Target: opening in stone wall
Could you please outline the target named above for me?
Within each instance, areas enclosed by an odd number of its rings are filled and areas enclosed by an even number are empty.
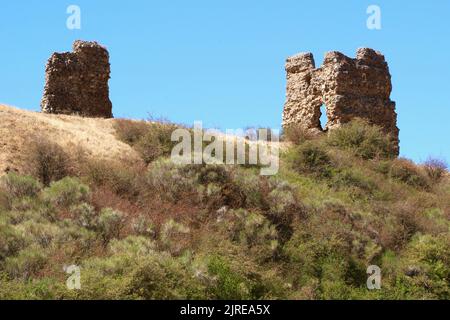
[[[322,130],[326,130],[326,126],[328,122],[328,119],[326,110],[326,106],[323,104],[320,108],[321,115],[320,120],[321,131]]]

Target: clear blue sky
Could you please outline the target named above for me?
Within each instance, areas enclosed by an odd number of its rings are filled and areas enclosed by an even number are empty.
[[[108,47],[111,55],[112,77],[110,81],[111,96],[115,117],[146,118],[148,113],[166,117],[173,121],[192,124],[194,120],[203,120],[206,126],[232,129],[255,125],[280,127],[282,110],[285,97],[285,58],[298,52],[312,51],[319,66],[326,51],[338,50],[352,57],[358,47],[368,46],[382,51],[388,60],[393,78],[393,98],[397,103],[401,133],[402,155],[417,161],[423,161],[430,155],[450,159],[450,0],[416,1],[347,0],[343,1],[259,0],[156,1],[146,0],[113,1],[101,0],[44,1],[36,0],[2,0],[0,6],[0,102],[31,110],[38,110],[44,83],[44,69],[46,61],[53,51],[70,51],[72,42],[77,39],[96,40]],[[82,30],[70,30],[66,28],[67,8],[71,3],[81,7]],[[382,30],[368,30],[366,9],[371,4],[379,5],[382,13]]]

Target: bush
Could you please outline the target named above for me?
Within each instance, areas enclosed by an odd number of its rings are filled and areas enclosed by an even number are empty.
[[[406,159],[397,159],[393,161],[390,171],[390,177],[397,180],[407,184],[416,188],[426,189],[430,186],[426,177],[414,163]]]
[[[301,173],[306,173],[313,174],[319,177],[327,177],[331,176],[331,161],[330,157],[325,149],[321,146],[315,143],[311,142],[306,142],[293,150],[293,153],[291,157],[291,162],[294,170]]]
[[[365,159],[388,158],[392,158],[396,156],[396,149],[394,143],[389,135],[384,133],[380,126],[370,125],[367,121],[360,119],[355,119],[339,128],[331,131],[330,132],[327,140],[329,145],[337,147],[351,152],[355,155]]]
[[[233,300],[250,299],[250,289],[246,279],[233,270],[226,260],[220,257],[214,256],[210,260],[208,264],[208,273],[212,275],[216,280],[213,286],[208,289],[215,299],[222,300]]]
[[[344,169],[337,172],[333,177],[332,185],[338,189],[345,188],[350,189],[350,195],[360,197],[368,196],[372,196],[378,188],[375,182],[363,172],[359,170],[355,169]]]
[[[295,219],[305,218],[306,214],[306,211],[304,207],[297,198],[297,192],[295,188],[287,182],[274,179],[270,181],[271,191],[266,195],[265,199],[267,202],[268,208],[262,213],[267,217],[269,221],[275,225],[278,233],[278,241],[283,244],[291,238],[293,230],[292,225]]]
[[[178,223],[172,219],[171,219],[164,223],[161,229],[161,236],[160,234],[163,249],[169,251],[173,255],[180,255],[186,247],[186,236],[190,234],[190,229],[182,224]]]
[[[114,127],[117,135],[120,140],[130,145],[134,146],[149,130],[150,126],[147,122],[143,121],[137,121],[121,119],[117,119],[114,123]]]
[[[31,220],[28,220],[16,226],[17,230],[21,232],[30,240],[27,242],[31,242],[38,245],[43,248],[47,248],[51,246],[55,240],[57,241],[62,236],[64,231],[55,224],[51,223],[43,223]]]
[[[135,147],[139,153],[147,165],[165,154],[164,148],[159,139],[158,133],[151,131],[141,139],[139,141]]]
[[[278,235],[275,225],[271,224],[263,215],[241,209],[240,210],[232,211],[228,214],[229,218],[225,223],[230,239],[235,242],[246,247],[256,256],[263,261],[270,258],[274,257],[279,246]]]
[[[28,162],[29,170],[33,176],[37,178],[46,186],[50,185],[51,182],[59,180],[70,174],[72,169],[70,158],[66,152],[57,144],[50,141],[44,138],[37,138],[29,145]]]
[[[214,211],[224,207],[235,209],[247,207],[247,201],[246,196],[244,192],[239,185],[232,182],[229,182],[222,185],[220,184],[209,184],[204,188],[203,201],[207,204],[207,208],[211,211]]]
[[[200,184],[207,185],[211,183],[222,184],[227,183],[231,181],[230,173],[224,165],[203,165],[198,168],[200,168],[198,176],[198,181]]]
[[[338,220],[344,217],[333,217],[334,213],[327,213],[328,217],[318,217],[309,223],[307,228],[302,226],[297,229],[291,239],[284,247],[284,254],[289,262],[286,276],[300,287],[311,287],[311,283],[315,284],[308,290],[313,290],[308,295],[316,299],[350,299],[351,290],[356,286],[364,286],[367,279],[365,272],[366,267],[351,250],[357,251],[359,249],[351,247],[361,245],[360,241],[351,231],[351,226]]]
[[[136,237],[132,236],[121,240],[112,240],[108,248],[106,257],[89,259],[82,266],[82,289],[79,293],[79,298],[84,299],[198,299],[204,296],[202,286],[189,269],[177,259],[173,259],[170,255],[157,252],[152,241],[143,237]]]
[[[28,279],[33,277],[39,271],[44,267],[47,262],[47,256],[40,246],[36,245],[31,245],[17,254],[17,256],[7,258],[5,261],[5,265],[4,268],[5,270],[11,278],[20,279]]]
[[[50,187],[46,188],[43,193],[43,199],[56,207],[64,208],[68,208],[71,206],[79,204],[88,200],[90,192],[89,187],[83,184],[80,180],[76,178],[67,177],[59,181],[51,183]]]
[[[309,131],[300,125],[292,124],[285,128],[283,132],[283,140],[286,140],[293,143],[294,144],[299,145],[305,142],[314,138],[314,134],[313,134]]]
[[[170,201],[177,202],[185,196],[187,196],[197,193],[197,180],[196,173],[193,171],[186,170],[186,168],[175,164],[169,160],[161,159],[150,165],[146,177],[147,184],[151,189],[153,193]]]
[[[239,186],[240,192],[245,200],[245,208],[252,209],[263,208],[267,208],[266,198],[264,198],[265,194],[265,188],[269,189],[268,188],[267,179],[260,176],[256,175],[254,171],[250,169],[239,168],[232,176],[232,180],[233,184]]]
[[[450,250],[448,245],[450,238],[444,234],[438,236],[424,235],[417,235],[411,242],[405,252],[397,267],[395,293],[407,292],[406,298],[412,299],[417,298],[437,299],[448,300],[450,297],[450,286],[448,280],[450,276]]]
[[[135,148],[139,152],[143,159],[147,164],[152,162],[162,156],[169,156],[175,143],[171,141],[171,136],[173,131],[179,127],[171,123],[153,122],[146,122],[142,121],[140,122],[124,120],[120,120],[116,121],[115,128],[118,136],[121,140]]]
[[[132,274],[132,279],[130,282],[130,294],[146,300],[153,299],[161,300],[174,299],[198,299],[204,296],[204,289],[200,282],[195,278],[193,274],[177,261],[171,259],[167,256],[153,254],[144,260],[137,269]]]
[[[448,167],[446,162],[445,161],[441,159],[429,158],[424,164],[424,169],[430,180],[434,183],[439,183],[443,178],[446,175]]]
[[[35,197],[40,192],[42,185],[32,177],[28,176],[22,176],[15,173],[9,173],[1,178],[0,183],[0,189],[4,190],[6,194],[8,199],[11,201],[15,199],[20,199],[26,197]]]
[[[85,163],[83,170],[84,177],[89,184],[92,185],[106,187],[116,194],[122,196],[126,195],[130,198],[134,198],[138,196],[142,190],[142,175],[144,170],[141,166],[113,161],[103,161],[93,160]]]
[[[95,227],[97,215],[96,216],[95,208],[90,205],[86,203],[81,203],[81,204],[74,206],[71,208],[71,212],[73,216],[75,221],[79,224],[79,226],[89,229],[93,229]]]
[[[26,240],[22,234],[15,228],[8,224],[6,224],[0,221],[0,263],[6,258],[15,254],[26,246]]]
[[[97,224],[98,230],[100,231],[103,240],[106,245],[109,241],[114,238],[118,238],[122,229],[124,226],[124,215],[122,212],[108,208],[104,208],[100,213]]]
[[[155,228],[154,224],[148,219],[141,215],[133,219],[132,225],[132,229],[134,233],[140,236],[145,236],[151,238],[155,238],[156,235]]]

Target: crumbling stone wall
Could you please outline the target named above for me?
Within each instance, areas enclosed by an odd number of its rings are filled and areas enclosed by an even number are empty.
[[[313,132],[324,131],[338,127],[356,117],[363,118],[374,124],[378,125],[384,128],[386,132],[391,134],[396,143],[398,150],[398,141],[399,130],[397,126],[397,115],[395,111],[395,103],[389,99],[392,90],[391,77],[388,66],[382,54],[369,48],[362,48],[357,51],[356,59],[350,58],[339,52],[334,51],[326,54],[324,62],[320,68],[316,68],[312,53],[304,53],[288,58],[286,63],[287,79],[287,100],[284,108],[283,119],[283,126],[286,127],[292,124],[297,124]],[[328,121],[324,129],[320,122],[322,105],[325,105]]]
[[[108,81],[110,77],[110,71],[109,54],[107,50],[96,42],[75,41],[73,45],[73,52],[59,53],[54,53],[48,61],[46,68],[46,82],[41,105],[42,112],[48,113],[65,114],[74,114],[89,117],[99,117],[112,118],[112,104],[109,98],[109,90]]]

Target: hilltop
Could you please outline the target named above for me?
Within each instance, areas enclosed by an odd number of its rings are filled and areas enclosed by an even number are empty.
[[[75,116],[47,114],[38,112],[27,111],[4,105],[0,105],[0,174],[4,173],[6,169],[23,171],[26,159],[24,157],[29,146],[28,142],[36,138],[46,138],[51,140],[65,149],[71,149],[81,146],[91,156],[100,159],[130,159],[138,160],[139,158],[136,152],[128,145],[118,140],[115,134],[114,124],[116,120],[112,119],[90,118]]]

